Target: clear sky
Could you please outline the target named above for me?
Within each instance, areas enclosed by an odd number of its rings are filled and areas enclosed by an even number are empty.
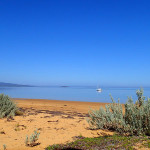
[[[23,84],[46,85],[95,85],[99,84],[103,86],[150,86],[150,0],[12,0],[0,0],[0,78],[0,82],[6,82]]]

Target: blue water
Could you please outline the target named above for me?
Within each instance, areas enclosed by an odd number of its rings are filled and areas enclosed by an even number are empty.
[[[125,103],[127,99],[128,96],[132,96],[132,97],[134,101],[137,100],[136,93],[137,88],[102,88],[102,92],[100,93],[97,92],[95,87],[0,87],[0,93],[3,93],[8,95],[13,98],[26,98],[45,99],[61,100],[74,101],[79,101],[98,102],[111,102],[110,96],[109,95],[111,94],[115,100],[119,100],[117,99],[120,98],[120,102],[123,103]],[[150,88],[144,88],[144,96],[149,97],[150,97]]]

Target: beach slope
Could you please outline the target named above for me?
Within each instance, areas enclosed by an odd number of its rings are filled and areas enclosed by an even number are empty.
[[[8,150],[29,150],[27,149],[41,150],[45,148],[49,145],[69,142],[75,140],[77,136],[92,137],[96,137],[102,135],[111,135],[114,133],[100,130],[89,130],[89,126],[85,119],[88,115],[89,108],[95,109],[99,109],[100,106],[105,106],[106,103],[84,102],[67,101],[55,100],[30,99],[13,99],[21,109],[24,113],[23,116],[15,116],[13,120],[7,121],[6,117],[5,119],[0,119],[0,148],[1,150],[4,143]],[[32,147],[27,147],[25,144],[26,135],[30,136],[36,129],[40,132],[39,141],[38,139],[39,145]]]

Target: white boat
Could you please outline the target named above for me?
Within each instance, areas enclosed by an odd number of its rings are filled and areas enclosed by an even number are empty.
[[[99,88],[95,90],[98,92],[101,92],[102,90],[103,89]]]

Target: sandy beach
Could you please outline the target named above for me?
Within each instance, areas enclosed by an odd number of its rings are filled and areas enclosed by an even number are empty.
[[[24,111],[24,116],[15,116],[14,119],[9,121],[5,118],[0,120],[0,149],[3,149],[3,144],[7,145],[7,150],[33,150],[41,150],[47,147],[48,145],[64,143],[74,141],[76,137],[81,135],[85,137],[94,137],[106,135],[111,135],[114,133],[101,130],[90,130],[87,122],[84,118],[88,117],[88,112],[90,108],[95,109],[99,109],[100,106],[105,106],[106,103],[86,102],[65,101],[57,100],[30,99],[12,99],[17,103],[18,107]],[[38,139],[39,145],[32,147],[27,147],[25,144],[26,135],[30,136],[36,129],[40,132],[39,141]]]

